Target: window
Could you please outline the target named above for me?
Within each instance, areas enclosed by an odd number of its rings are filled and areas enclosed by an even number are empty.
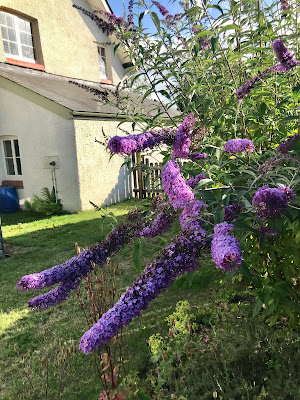
[[[15,15],[2,11],[0,11],[0,21],[3,43],[5,56],[14,59],[28,62],[35,63],[35,53],[33,41],[32,28],[30,21],[19,17]]]
[[[17,139],[10,139],[8,140],[3,140],[4,159],[5,159],[6,174],[9,176],[13,176],[17,177],[22,175],[22,171],[20,155],[19,144]]]
[[[98,46],[98,54],[100,73],[100,79],[104,79],[106,80],[108,79],[107,72],[107,63],[106,48],[104,47]]]

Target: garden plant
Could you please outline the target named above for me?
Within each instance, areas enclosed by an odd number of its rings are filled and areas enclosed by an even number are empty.
[[[299,324],[299,269],[300,257],[299,198],[300,168],[299,107],[300,88],[299,71],[299,39],[300,5],[298,0],[270,2],[248,0],[235,2],[181,1],[182,13],[173,15],[159,3],[138,1],[138,15],[133,13],[133,2],[130,2],[127,16],[121,18],[97,10],[92,14],[82,9],[101,29],[117,38],[115,50],[122,45],[130,56],[132,64],[128,71],[128,82],[144,91],[144,98],[153,95],[157,97],[157,108],[154,116],[131,107],[126,90],[106,91],[90,90],[99,100],[118,104],[121,110],[126,110],[135,133],[106,139],[108,151],[123,156],[127,162],[132,154],[160,149],[163,156],[162,183],[165,194],[155,197],[147,213],[138,208],[129,212],[125,220],[115,226],[106,238],[64,263],[38,273],[24,276],[16,285],[21,290],[55,288],[30,300],[29,307],[37,311],[66,301],[71,292],[78,289],[81,281],[94,271],[99,273],[113,255],[129,245],[139,250],[134,244],[161,235],[179,220],[180,232],[155,256],[109,310],[102,309],[92,327],[83,334],[78,348],[86,354],[103,348],[148,307],[149,303],[170,286],[180,276],[188,272],[191,281],[200,267],[223,270],[223,279],[243,280],[248,287],[250,296],[255,299],[252,314],[270,326],[288,326],[292,331]],[[170,316],[169,339],[153,336],[149,342],[154,362],[163,363],[171,359],[170,369],[182,368],[181,357],[198,348],[192,340],[183,355],[180,350],[187,342],[187,334],[191,335],[197,329],[188,303],[179,303],[176,315]],[[177,391],[173,398],[194,399],[188,390],[153,372],[152,376],[157,398],[169,398],[171,388]],[[125,399],[126,395],[106,386],[100,398]],[[143,25],[144,18],[151,18],[156,32],[150,34]],[[181,114],[172,118],[168,110],[175,105]],[[135,255],[137,266],[141,265],[138,250]],[[204,327],[200,333],[206,341],[206,332]],[[110,372],[110,380],[114,381],[114,372]]]

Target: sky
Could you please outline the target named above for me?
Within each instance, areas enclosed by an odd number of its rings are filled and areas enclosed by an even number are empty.
[[[173,15],[177,13],[182,12],[182,8],[179,5],[177,0],[175,2],[167,0],[158,0],[160,4],[161,4],[166,7],[169,11]],[[108,0],[109,3],[114,13],[119,16],[122,16],[124,12],[123,4],[122,0]],[[159,14],[158,10],[154,5],[153,7],[153,11],[157,12]],[[124,0],[126,7],[128,7],[128,4],[129,0]],[[147,0],[147,4],[151,4],[151,0]],[[135,5],[134,11],[138,11],[137,10]]]
[[[182,8],[179,5],[179,0],[174,1],[164,0],[159,0],[157,1],[165,7],[166,7],[170,14],[174,14],[178,13],[183,12]],[[124,13],[123,0],[108,0],[108,2],[113,11],[115,15],[119,16],[123,16]],[[150,29],[150,31],[155,29],[149,17],[146,16],[143,21],[144,28],[145,27]],[[162,19],[163,17],[155,5],[154,4],[150,10],[156,12],[159,18]],[[134,5],[134,13],[140,14],[139,13],[139,12],[136,5],[135,7]],[[124,2],[127,9],[129,1],[129,0],[124,0]],[[151,4],[151,0],[146,0],[147,4],[149,5]]]

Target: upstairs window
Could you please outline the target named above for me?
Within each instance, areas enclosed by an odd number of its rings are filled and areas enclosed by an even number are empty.
[[[107,59],[106,48],[104,47],[98,46],[98,54],[100,73],[100,79],[108,80],[106,79],[108,79],[107,70],[108,72],[107,63]]]
[[[2,11],[0,11],[0,22],[5,56],[17,60],[33,63],[35,63],[35,53],[33,40],[31,21],[21,18],[16,15],[12,14]]]
[[[14,176],[14,177],[22,175],[22,171],[20,153],[18,140],[16,139],[10,139],[8,140],[3,140],[3,144],[4,156],[6,171],[7,176]]]

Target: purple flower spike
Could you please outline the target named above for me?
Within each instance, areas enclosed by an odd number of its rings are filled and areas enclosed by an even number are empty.
[[[278,233],[275,228],[270,227],[266,226],[268,227],[261,227],[259,232],[261,236],[267,238],[265,239],[271,240],[275,238],[278,234]]]
[[[252,141],[247,139],[232,139],[230,140],[229,140],[225,143],[224,150],[230,154],[234,154],[239,153],[241,152],[245,154],[248,152],[253,152],[255,149],[254,145]]]
[[[173,217],[170,215],[163,212],[162,212],[158,214],[156,218],[151,225],[144,228],[139,232],[139,236],[142,237],[156,237],[169,230],[173,221]]]
[[[224,222],[219,224],[214,227],[214,232],[213,239],[211,243],[211,253],[213,261],[216,265],[217,268],[220,268],[226,271],[228,270],[232,271],[236,267],[240,265],[242,261],[242,255],[239,243],[235,237],[230,235],[230,234],[234,229],[233,225]]]
[[[158,131],[153,130],[145,132],[141,134],[136,134],[122,137],[118,136],[115,136],[110,139],[107,146],[110,151],[116,154],[124,154],[128,155],[137,152],[141,152],[147,149],[152,149],[157,146],[163,143],[170,145],[174,142],[174,138],[175,136],[173,130],[169,128],[165,128]]]
[[[154,1],[152,0],[152,2],[158,9],[163,16],[167,16],[169,13],[169,12],[164,6],[159,3],[160,2]]]
[[[296,135],[291,136],[282,143],[277,146],[277,151],[280,153],[285,154],[292,149],[296,141],[299,137],[299,134],[294,134]]]
[[[245,208],[241,205],[237,203],[235,203],[231,205],[225,207],[225,213],[224,220],[225,222],[229,222],[233,221],[237,218],[237,214]]]
[[[188,155],[188,158],[191,159],[191,160],[197,162],[195,161],[200,161],[207,158],[209,156],[205,153],[192,153]]]
[[[274,216],[278,216],[284,212],[288,204],[291,202],[295,195],[293,191],[289,187],[271,188],[267,185],[265,185],[257,190],[253,198],[252,202],[252,206],[255,211],[260,218],[270,218]]]
[[[29,302],[29,306],[35,308],[44,308],[59,303],[67,298],[70,291],[77,287],[81,279],[85,277],[93,269],[95,264],[100,266],[106,263],[108,258],[119,251],[135,237],[143,225],[144,221],[141,210],[133,210],[126,216],[126,221],[115,227],[107,237],[99,244],[94,245],[89,249],[82,251],[79,255],[68,260],[64,263],[38,273],[24,276],[17,284],[18,289],[22,291],[32,289],[40,289],[52,286],[58,283],[59,285],[53,290],[48,293],[37,297]]]
[[[207,207],[207,206],[203,201],[195,200],[186,205],[184,208],[182,213],[180,217],[180,223],[181,227],[184,232],[187,230],[197,231],[201,231],[205,236],[204,231],[201,227],[200,220],[198,217],[203,207]]]
[[[187,180],[186,183],[193,189],[194,189],[199,181],[203,179],[207,179],[207,176],[204,174],[199,174],[194,178],[192,177]]]
[[[186,183],[180,172],[180,168],[178,164],[174,161],[168,161],[165,165],[163,169],[161,174],[163,187],[165,192],[168,196],[170,204],[174,207],[175,211],[179,208],[183,208],[188,202],[194,200],[194,195],[190,187]]]
[[[120,298],[113,308],[106,312],[94,326],[82,336],[79,349],[86,354],[108,343],[112,338],[116,336],[121,328],[128,325],[135,317],[141,315],[141,311],[146,309],[150,301],[157,297],[159,294],[172,284],[175,279],[186,272],[194,270],[198,266],[196,260],[199,256],[205,241],[201,235],[190,232],[187,238],[182,234],[178,236],[161,252],[157,256],[152,263],[148,265],[142,273]]]
[[[290,8],[287,0],[281,0],[281,9],[284,11],[289,10],[289,8]]]
[[[293,56],[291,52],[286,47],[281,39],[275,39],[272,44],[272,47],[275,54],[282,67],[285,72],[296,66],[298,62]]]
[[[191,178],[187,179],[186,183],[193,189],[195,188],[197,183],[195,179],[196,178],[190,177]]]
[[[172,159],[179,158],[184,158],[184,159],[188,158],[189,154],[189,148],[191,143],[191,139],[190,139],[196,120],[195,116],[192,114],[190,114],[186,117],[185,117],[182,123],[179,127],[176,134],[175,141],[173,145]]]
[[[54,289],[47,293],[38,296],[32,299],[28,302],[28,306],[32,309],[45,309],[51,306],[57,305],[66,300],[69,296],[71,291],[77,288],[80,284],[80,280],[79,279],[75,280],[71,280],[65,283],[61,283]]]

